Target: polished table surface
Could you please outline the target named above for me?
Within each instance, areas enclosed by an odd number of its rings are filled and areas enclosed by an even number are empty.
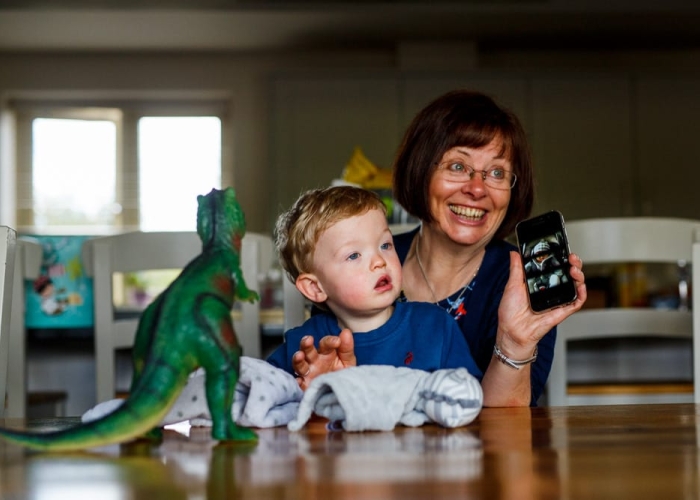
[[[504,409],[484,409],[470,426],[450,430],[430,425],[417,428],[398,427],[392,432],[351,433],[328,430],[323,420],[314,420],[300,433],[289,432],[285,427],[258,430],[260,439],[257,445],[216,445],[205,428],[168,429],[161,445],[138,443],[111,446],[79,453],[38,453],[0,442],[0,499],[181,499],[228,498],[283,499],[353,499],[555,499],[646,498],[663,499],[700,498],[698,446],[700,407],[692,404]],[[26,422],[30,426],[44,429],[76,423],[74,418]],[[25,424],[19,420],[0,420],[1,425],[19,427]]]

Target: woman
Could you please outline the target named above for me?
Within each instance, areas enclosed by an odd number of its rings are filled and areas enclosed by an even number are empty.
[[[577,285],[578,298],[571,304],[539,314],[533,313],[529,307],[521,261],[514,246],[505,241],[519,221],[529,217],[533,202],[533,169],[525,133],[517,117],[481,93],[459,90],[440,96],[419,112],[407,129],[394,164],[394,194],[398,203],[422,223],[416,230],[395,237],[396,250],[403,265],[404,300],[433,302],[455,317],[483,374],[484,406],[518,406],[535,405],[543,390],[551,366],[557,325],[584,304],[586,293],[581,260],[575,255],[570,255],[571,273]],[[327,369],[329,357],[352,361],[349,344],[341,344],[343,339],[329,338],[317,350],[303,341],[300,347],[304,355],[296,358],[295,370],[309,379]]]

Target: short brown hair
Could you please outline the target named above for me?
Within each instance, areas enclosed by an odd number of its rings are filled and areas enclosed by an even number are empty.
[[[380,197],[376,193],[358,187],[348,186],[334,186],[326,188],[310,190],[301,195],[290,209],[278,217],[275,229],[275,242],[281,265],[293,283],[301,273],[312,271],[312,260],[316,244],[322,232],[340,220],[363,214],[373,209],[382,210],[386,215],[386,208]]]
[[[417,114],[409,126],[400,145],[393,167],[393,189],[396,200],[408,213],[427,223],[433,222],[428,197],[429,183],[444,153],[453,147],[462,146],[480,148],[489,144],[495,139],[501,139],[503,151],[511,162],[517,181],[511,192],[511,198],[506,215],[494,238],[503,239],[511,234],[517,222],[528,217],[532,208],[534,197],[534,184],[532,160],[525,132],[516,115],[500,106],[490,97],[482,93],[465,90],[455,90],[437,98]]]

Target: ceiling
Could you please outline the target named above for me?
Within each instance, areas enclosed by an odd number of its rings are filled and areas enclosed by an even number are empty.
[[[687,0],[423,0],[382,1],[370,0],[145,0],[0,0],[0,51],[92,51],[173,50],[242,51],[311,48],[355,47],[360,48],[390,47],[406,41],[475,41],[480,47],[625,48],[700,48],[700,2]]]

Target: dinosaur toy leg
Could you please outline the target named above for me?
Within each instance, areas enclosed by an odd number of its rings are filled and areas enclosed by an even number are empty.
[[[250,441],[257,440],[257,434],[250,429],[238,426],[232,419],[232,409],[239,370],[239,356],[235,356],[227,367],[219,371],[214,372],[210,370],[206,372],[206,392],[209,409],[212,419],[212,438],[222,441]]]
[[[207,403],[212,420],[212,437],[217,440],[228,441],[245,441],[256,440],[257,436],[252,430],[237,426],[231,416],[236,386],[238,381],[242,349],[238,343],[230,313],[230,308],[224,303],[211,297],[201,302],[202,308],[207,313],[200,316],[201,325],[207,325],[202,330],[202,335],[209,338],[206,342],[202,340],[197,344],[199,360],[206,373],[205,384]],[[202,349],[207,344],[206,348]]]

